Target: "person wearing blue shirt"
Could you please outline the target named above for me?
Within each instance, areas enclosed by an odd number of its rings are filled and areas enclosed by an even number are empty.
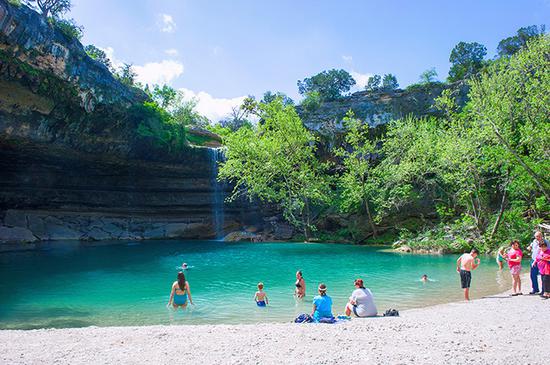
[[[332,305],[332,301],[331,297],[326,294],[327,288],[325,284],[321,283],[318,288],[319,294],[313,298],[313,311],[312,316],[315,321],[318,322],[323,318],[333,318],[331,310]]]

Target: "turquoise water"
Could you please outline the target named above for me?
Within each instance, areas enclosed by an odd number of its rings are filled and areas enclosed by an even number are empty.
[[[230,243],[206,241],[150,241],[93,246],[70,242],[46,246],[40,251],[0,254],[0,328],[31,328],[130,325],[220,323],[286,322],[293,319],[297,314],[311,311],[311,300],[320,281],[326,283],[334,302],[334,313],[341,313],[353,288],[353,280],[360,276],[373,292],[380,312],[391,307],[403,309],[437,303],[460,300],[462,295],[455,269],[456,256],[414,255],[388,252],[379,247],[326,244],[268,243]],[[507,271],[498,274],[494,259],[485,258],[473,277],[473,298],[510,288]],[[184,311],[166,308],[171,286],[177,275],[177,268],[184,260],[191,266],[187,274],[195,304]],[[302,269],[306,282],[306,299],[298,301],[293,296],[296,269]],[[257,308],[253,300],[258,281],[263,281],[270,301],[269,308]],[[434,281],[424,284],[418,279],[425,273]]]

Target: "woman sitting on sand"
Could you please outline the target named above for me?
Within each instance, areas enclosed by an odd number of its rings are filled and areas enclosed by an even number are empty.
[[[325,284],[321,283],[318,288],[319,294],[313,298],[313,311],[312,316],[315,322],[319,322],[321,319],[326,318],[332,319],[333,317],[331,309],[332,305],[332,301],[331,297],[326,294],[327,288]]]
[[[177,276],[177,280],[173,283],[168,304],[167,306],[171,305],[176,309],[181,306],[184,310],[187,306],[187,302],[189,299],[189,303],[193,304],[192,298],[190,290],[189,284],[186,280],[184,272],[179,272]]]
[[[347,316],[350,316],[352,312],[357,317],[370,317],[377,316],[377,309],[375,305],[374,300],[372,293],[369,289],[365,288],[362,279],[356,279],[354,283],[355,289],[352,294],[347,305],[346,304],[345,312]]]
[[[306,288],[304,279],[301,271],[297,271],[296,274],[295,290],[295,294],[297,298],[303,298],[305,295]]]

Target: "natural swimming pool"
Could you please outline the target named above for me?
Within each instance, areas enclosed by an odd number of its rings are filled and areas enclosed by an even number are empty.
[[[292,320],[297,314],[311,311],[311,300],[320,281],[326,283],[334,302],[334,314],[341,313],[353,288],[353,280],[360,276],[374,293],[379,312],[392,308],[403,309],[459,300],[462,298],[458,275],[455,271],[456,255],[414,255],[389,252],[387,247],[378,247],[332,244],[272,243],[229,243],[214,241],[148,241],[144,242],[103,242],[99,245],[82,244],[77,242],[56,242],[36,251],[5,253],[0,256],[0,329],[27,329],[31,328],[171,324],[284,322]],[[482,258],[480,268],[473,273],[472,293],[473,299],[508,289],[510,280],[507,270],[499,273],[493,258]],[[185,261],[192,267],[186,272],[195,304],[185,311],[166,309],[171,286],[177,275],[177,268]],[[303,271],[307,291],[305,300],[297,301],[293,296],[295,273],[299,268]],[[268,308],[258,308],[253,300],[258,281],[263,282],[270,301]],[[433,281],[423,284],[419,278],[426,273]]]

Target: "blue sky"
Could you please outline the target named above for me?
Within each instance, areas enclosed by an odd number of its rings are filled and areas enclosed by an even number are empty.
[[[441,80],[445,78],[449,68],[448,57],[453,46],[460,41],[476,41],[486,46],[490,57],[494,56],[499,40],[514,34],[521,26],[547,24],[550,17],[550,0],[465,0],[457,1],[413,0],[405,1],[343,0],[338,2],[327,0],[309,1],[211,0],[73,0],[74,8],[69,16],[85,27],[84,44],[93,44],[108,50],[115,63],[126,62],[134,64],[143,82],[166,82],[200,99],[199,108],[212,119],[218,119],[247,94],[259,96],[266,90],[281,91],[298,99],[296,81],[327,69],[345,68],[362,84],[370,74],[394,73],[402,87],[417,81],[420,72],[435,66]]]

